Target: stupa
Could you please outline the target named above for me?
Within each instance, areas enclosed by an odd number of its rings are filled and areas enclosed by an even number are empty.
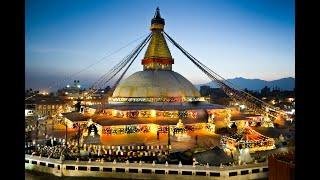
[[[154,16],[151,21],[151,29],[152,35],[143,59],[142,60],[143,70],[134,73],[120,83],[115,89],[111,97],[108,98],[108,102],[104,107],[103,111],[93,116],[92,119],[97,125],[102,134],[110,135],[115,134],[147,132],[167,132],[169,126],[173,131],[180,119],[183,124],[186,131],[191,131],[205,128],[214,132],[214,125],[213,121],[208,122],[208,117],[213,117],[214,111],[226,109],[220,105],[208,103],[200,94],[194,85],[188,80],[180,74],[172,70],[174,62],[163,33],[165,24],[165,20],[161,17],[159,8],[157,8]]]

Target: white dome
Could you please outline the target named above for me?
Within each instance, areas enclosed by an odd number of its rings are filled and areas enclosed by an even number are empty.
[[[158,71],[151,71],[145,70],[147,71],[140,71],[135,73],[130,76],[117,86],[114,92],[112,97],[116,98],[119,97],[125,98],[132,97],[200,97],[200,93],[193,85],[193,84],[181,75],[173,71],[160,70]]]

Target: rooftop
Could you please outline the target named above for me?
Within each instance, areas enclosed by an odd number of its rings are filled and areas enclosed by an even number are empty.
[[[62,116],[73,122],[82,121],[87,121],[89,118],[89,116],[86,116],[78,112],[69,112],[65,113],[62,113]]]
[[[54,104],[64,104],[65,102],[64,100],[58,97],[54,96],[36,96],[32,98],[27,100],[26,103],[29,104],[51,104],[49,105]]]
[[[180,121],[177,119],[172,119],[164,118],[166,119],[160,118],[119,118],[103,116],[95,116],[91,119],[95,122],[103,126],[110,126],[125,125],[144,124],[148,124],[167,125],[175,125]],[[188,118],[186,119],[182,119],[182,123],[186,124],[203,123],[207,123],[207,120],[202,118],[194,119]]]

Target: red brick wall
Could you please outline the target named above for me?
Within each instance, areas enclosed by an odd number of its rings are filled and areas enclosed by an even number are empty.
[[[275,159],[275,157],[270,156],[268,159],[268,168],[269,166],[268,180],[293,180],[294,178],[294,174],[295,166],[292,164]]]

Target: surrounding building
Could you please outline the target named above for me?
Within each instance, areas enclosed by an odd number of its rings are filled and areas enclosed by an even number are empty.
[[[62,99],[56,96],[48,95],[42,95],[40,94],[29,99],[25,101],[26,112],[29,116],[31,112],[33,116],[34,115],[36,115],[39,117],[50,117],[58,115],[63,112],[73,111],[72,104],[69,103],[69,102]]]
[[[58,90],[58,94],[61,98],[62,97],[67,100],[75,100],[79,98],[83,97],[85,90],[86,89],[81,88],[81,85],[79,80],[74,80],[74,81],[73,85],[69,85],[69,84],[65,87],[61,89]]]

